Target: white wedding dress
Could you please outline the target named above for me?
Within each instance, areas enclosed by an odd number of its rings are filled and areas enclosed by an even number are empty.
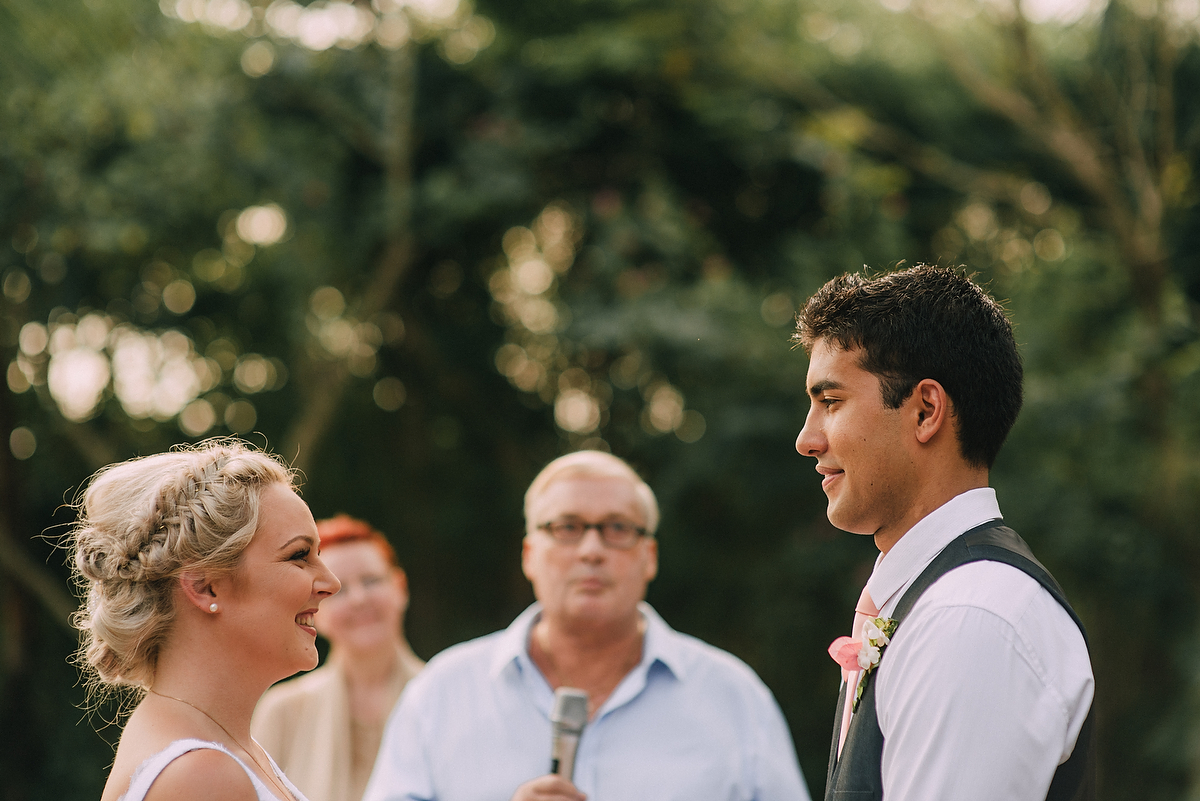
[[[202,749],[218,750],[232,757],[245,771],[253,784],[259,801],[283,801],[262,782],[254,771],[222,744],[198,739],[181,739],[173,742],[161,751],[147,759],[138,767],[131,778],[129,789],[120,797],[119,801],[142,801],[154,782],[167,765],[180,756],[193,750]],[[268,754],[270,765],[275,774],[293,795],[297,801],[307,801],[304,795],[290,782]]]

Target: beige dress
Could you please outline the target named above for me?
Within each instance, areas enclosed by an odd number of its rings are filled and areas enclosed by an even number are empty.
[[[252,721],[252,735],[274,759],[292,782],[312,801],[360,801],[377,755],[387,716],[386,712],[376,722],[356,722],[352,720],[346,679],[339,663],[332,658],[323,666],[300,677],[272,687],[259,702]],[[425,664],[406,648],[398,660],[398,670],[392,681],[388,712],[394,705],[405,685]]]

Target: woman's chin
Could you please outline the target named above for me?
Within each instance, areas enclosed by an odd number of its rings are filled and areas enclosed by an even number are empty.
[[[381,650],[393,648],[398,641],[399,637],[387,631],[364,631],[345,633],[338,637],[328,637],[332,647],[341,651],[363,653],[370,653]]]
[[[298,665],[293,673],[303,672],[311,670],[317,667],[319,663],[319,655],[315,647],[309,653],[305,654],[303,659],[297,660]]]

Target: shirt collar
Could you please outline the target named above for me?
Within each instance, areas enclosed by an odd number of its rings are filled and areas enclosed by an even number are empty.
[[[649,604],[643,602],[637,607],[646,622],[642,658],[634,672],[646,672],[656,661],[662,663],[676,678],[683,679],[685,670],[683,654],[678,638],[673,631]],[[523,612],[497,637],[489,667],[490,676],[496,677],[510,664],[516,663],[519,669],[535,668],[528,654],[528,643],[532,627],[540,617],[542,609],[540,602],[535,602]]]
[[[489,675],[495,678],[509,665],[515,663],[521,668],[522,660],[529,661],[527,646],[531,629],[541,614],[541,604],[536,602],[523,612],[504,630],[498,634],[489,666]]]
[[[648,670],[656,661],[666,667],[678,680],[684,680],[686,670],[681,640],[649,604],[642,602],[638,607],[646,622],[646,630],[643,643],[643,653],[639,669],[643,666]]]
[[[880,553],[867,586],[872,599],[881,610],[894,609],[899,600],[900,592],[914,581],[920,573],[949,543],[970,529],[1001,516],[994,489],[985,487],[967,491],[955,497],[923,518],[901,537],[886,554]]]

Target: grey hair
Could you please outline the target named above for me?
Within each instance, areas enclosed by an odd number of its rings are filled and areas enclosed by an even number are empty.
[[[558,458],[547,464],[532,482],[525,495],[524,506],[527,529],[531,532],[539,522],[532,519],[531,514],[534,501],[556,481],[574,478],[614,478],[627,481],[633,488],[635,495],[644,515],[647,532],[652,536],[656,531],[660,518],[659,506],[652,490],[630,465],[622,459],[606,452],[591,450],[582,450]]]

